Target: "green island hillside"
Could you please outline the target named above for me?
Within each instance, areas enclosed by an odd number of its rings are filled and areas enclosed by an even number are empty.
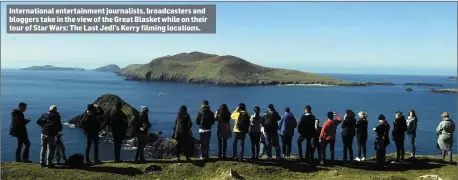
[[[95,69],[92,71],[103,72],[118,72],[120,69],[120,67],[114,64],[108,64],[110,65],[106,65]]]
[[[45,65],[41,66],[32,66],[20,69],[21,70],[39,71],[84,71],[86,70],[82,68],[78,68],[62,67],[58,67],[51,65]]]
[[[200,52],[193,52],[189,53],[182,53],[174,55],[161,57],[157,58],[146,64],[142,65],[131,65],[121,69],[118,75],[125,76],[127,80],[150,81],[167,81],[183,83],[240,86],[261,85],[324,85],[347,86],[366,86],[366,84],[353,83],[317,74],[293,70],[265,67],[251,63],[238,57],[228,55],[222,56],[212,54],[208,54]]]
[[[162,179],[166,180],[187,179],[210,179],[214,180],[237,179],[245,179],[249,180],[254,179],[264,180],[277,179],[311,179],[324,180],[328,179],[349,180],[362,179],[360,180],[383,179],[399,180],[422,179],[434,179],[453,180],[457,179],[457,165],[443,164],[438,163],[439,156],[420,156],[415,160],[411,161],[406,164],[389,164],[387,168],[382,170],[375,167],[373,158],[365,163],[357,162],[345,165],[340,162],[336,162],[336,165],[328,165],[322,166],[310,165],[296,161],[292,159],[286,162],[277,164],[261,160],[253,162],[218,161],[212,158],[206,164],[202,161],[183,162],[178,162],[171,160],[156,160],[143,164],[138,164],[127,162],[114,164],[110,162],[81,169],[71,169],[60,167],[51,169],[45,168],[41,168],[39,164],[26,164],[11,162],[5,162],[1,163],[1,179],[9,179],[13,180],[20,179],[107,179],[111,180],[132,179]],[[390,154],[387,159],[394,159],[394,155]],[[457,159],[455,155],[454,159],[455,163]]]

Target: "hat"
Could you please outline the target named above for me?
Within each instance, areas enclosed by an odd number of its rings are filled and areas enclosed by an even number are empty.
[[[448,118],[449,116],[450,115],[446,112],[443,112],[441,116],[443,118]]]
[[[380,114],[378,118],[380,120],[386,120],[385,116],[382,114]]]
[[[203,103],[203,105],[209,105],[209,101],[208,100],[204,100]]]

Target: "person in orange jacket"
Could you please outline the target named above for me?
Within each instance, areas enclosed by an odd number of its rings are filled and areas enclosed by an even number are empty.
[[[326,158],[326,147],[328,144],[330,145],[331,161],[334,161],[334,152],[335,138],[337,126],[342,122],[342,118],[335,112],[328,112],[327,115],[328,119],[323,125],[320,135],[319,139],[321,144],[322,144],[322,148],[321,164],[323,165]],[[333,120],[334,116],[335,116],[337,120]]]

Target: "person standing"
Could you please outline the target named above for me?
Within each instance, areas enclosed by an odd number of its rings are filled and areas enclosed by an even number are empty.
[[[316,119],[315,122],[315,134],[312,138],[312,148],[311,157],[309,157],[313,160],[315,152],[317,152],[318,156],[318,159],[322,160],[321,159],[321,154],[322,150],[321,149],[321,145],[319,141],[319,137],[322,129],[319,124],[320,124],[320,120],[318,119]]]
[[[16,137],[17,143],[15,156],[16,158],[16,162],[32,163],[29,159],[30,142],[29,140],[26,125],[31,121],[29,118],[25,118],[24,113],[27,109],[27,104],[22,102],[20,102],[18,108],[13,110],[11,113],[11,123],[9,135],[13,136],[11,137]],[[22,160],[21,158],[21,154],[22,148],[24,145],[24,150],[22,153]]]
[[[128,126],[128,122],[127,117],[123,111],[122,110],[123,103],[120,101],[115,104],[115,108],[111,110],[107,116],[107,121],[111,128],[114,144],[114,150],[115,162],[117,163],[122,162],[120,158],[122,143],[126,136]]]
[[[275,109],[274,105],[269,103],[268,107],[268,111],[264,113],[264,115],[262,125],[263,125],[265,134],[264,135],[266,141],[267,147],[266,145],[266,150],[268,157],[267,159],[270,160],[272,159],[272,147],[275,147],[276,153],[276,159],[279,160],[281,159],[281,153],[278,138],[278,132],[279,128],[278,125],[278,121],[281,120],[281,116],[279,114]]]
[[[341,129],[342,127],[342,134],[341,132],[342,137],[344,150],[343,149],[344,156],[343,154],[343,159],[344,163],[347,162],[347,152],[348,152],[350,159],[350,161],[352,161],[354,156],[353,151],[353,141],[355,134],[356,124],[355,113],[351,110],[346,110],[342,124]]]
[[[210,110],[210,108],[208,100],[204,100],[201,109],[198,113],[196,120],[196,124],[199,125],[199,132],[201,144],[201,155],[202,155],[201,159],[206,160],[209,158],[209,151],[211,134],[211,130],[212,126],[215,122],[215,117],[214,113]]]
[[[290,112],[290,108],[285,108],[285,113],[282,117],[279,123],[280,130],[279,131],[280,136],[281,134],[282,142],[282,149],[283,157],[290,157],[292,145],[292,139],[294,135],[294,131],[297,126],[297,122],[295,116]]]
[[[455,123],[449,118],[449,114],[447,112],[443,112],[445,113],[442,113],[442,119],[440,123],[436,129],[437,135],[438,133],[438,138],[437,142],[439,147],[441,151],[441,163],[445,162],[445,158],[447,153],[448,153],[449,159],[449,163],[451,164],[453,163],[452,158],[452,154],[453,144],[454,140],[453,139],[455,128]]]
[[[192,121],[188,113],[187,112],[187,107],[183,105],[183,106],[180,107],[178,114],[175,121],[174,134],[174,138],[177,142],[176,149],[177,161],[180,161],[180,156],[182,152],[185,154],[186,158],[187,161],[191,161],[190,156],[191,155],[190,151],[190,147],[191,147],[189,143],[191,141],[192,135],[190,132],[192,125]]]
[[[135,157],[135,162],[146,162],[144,155],[144,150],[149,141],[149,134],[148,134],[150,127],[151,129],[151,124],[149,120],[149,114],[148,116],[149,111],[148,107],[144,106],[141,106],[140,111],[138,122],[135,123],[135,133],[137,138],[138,144],[138,145]]]
[[[91,146],[93,143],[94,147],[94,159],[96,163],[101,163],[101,162],[98,157],[99,132],[101,131],[101,122],[99,121],[99,117],[104,114],[103,110],[101,108],[97,108],[92,104],[87,105],[87,110],[83,116],[81,124],[85,134],[86,134],[87,139],[86,154],[86,162],[87,164],[91,164],[90,157],[90,152]]]
[[[226,154],[227,148],[227,139],[231,138],[232,134],[230,124],[231,114],[226,104],[222,104],[219,109],[215,112],[215,120],[218,121],[218,127],[217,131],[218,141],[218,157],[222,159],[226,159],[227,158]]]
[[[390,126],[387,122],[385,116],[382,114],[380,114],[378,120],[379,118],[379,124],[377,127],[373,128],[376,134],[376,138],[374,143],[376,152],[376,156],[377,164],[381,168],[385,166],[386,160],[385,162],[386,156],[386,148],[390,143],[389,135],[388,135],[390,130]]]
[[[233,159],[237,159],[237,145],[240,140],[241,147],[241,151],[240,154],[238,158],[239,161],[243,161],[244,148],[246,135],[249,131],[250,121],[251,118],[249,113],[248,113],[246,109],[246,105],[244,103],[240,103],[236,110],[231,114],[231,118],[235,121],[233,131],[234,131],[233,152]]]
[[[254,109],[254,114],[251,118],[250,129],[250,140],[251,144],[252,160],[258,160],[259,158],[260,147],[261,131],[261,124],[262,118],[260,115],[260,109],[257,105]]]
[[[358,147],[358,155],[356,159],[354,160],[359,161],[365,161],[366,159],[366,144],[368,136],[368,128],[367,115],[366,113],[361,111],[361,112],[358,113],[358,120],[356,124],[356,132]],[[362,152],[362,157],[361,155]]]
[[[312,146],[312,139],[315,135],[316,128],[315,130],[314,125],[316,118],[312,113],[312,109],[310,105],[307,105],[304,109],[305,113],[302,115],[298,124],[298,130],[299,136],[297,141],[298,149],[298,153],[301,160],[304,160],[302,153],[302,143],[305,139],[306,141],[306,146],[305,159],[307,160],[311,160],[313,159]]]
[[[416,132],[418,120],[416,113],[414,110],[411,110],[410,112],[406,124],[407,122],[407,132],[406,132],[410,139],[411,148],[411,155],[407,158],[410,159],[415,159],[416,149],[415,143],[416,137]]]
[[[331,161],[332,163],[334,160],[334,155],[335,138],[337,127],[342,121],[342,119],[338,113],[334,112],[328,112],[327,115],[328,119],[323,125],[322,130],[320,134],[320,142],[322,145],[322,153],[321,157],[322,157],[320,164],[324,165],[326,158],[326,148],[328,144],[330,145]],[[335,116],[337,120],[333,120],[334,116]]]
[[[40,162],[42,167],[46,167],[50,168],[54,167],[53,162],[52,164],[54,153],[54,145],[56,137],[56,136],[62,129],[61,117],[59,113],[57,111],[57,106],[53,105],[49,107],[49,112],[44,114],[37,120],[37,124],[41,127],[42,131],[41,136],[41,150],[40,155],[41,157]]]
[[[406,120],[402,113],[403,112],[396,112],[396,118],[393,122],[393,129],[392,134],[393,140],[395,143],[397,151],[397,156],[396,161],[391,162],[393,163],[404,163],[404,157],[405,151],[404,146],[405,134],[407,130],[407,125]]]

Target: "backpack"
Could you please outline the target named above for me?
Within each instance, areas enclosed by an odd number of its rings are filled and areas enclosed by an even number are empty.
[[[247,133],[249,130],[250,123],[250,119],[249,114],[245,111],[241,111],[237,121],[237,123],[236,125],[238,130],[240,130],[242,132]]]
[[[208,110],[204,110],[206,111],[201,111],[201,116],[199,121],[199,125],[213,124],[214,122],[214,114],[210,111]],[[209,122],[205,122],[209,120],[213,120],[213,121]]]
[[[84,155],[80,154],[74,154],[70,156],[67,161],[68,165],[73,168],[82,168],[84,165]]]
[[[278,128],[278,120],[282,119],[281,118],[281,116],[277,113],[279,112],[273,111],[268,111],[266,114],[264,123],[264,127],[269,127],[267,128],[276,127]]]

